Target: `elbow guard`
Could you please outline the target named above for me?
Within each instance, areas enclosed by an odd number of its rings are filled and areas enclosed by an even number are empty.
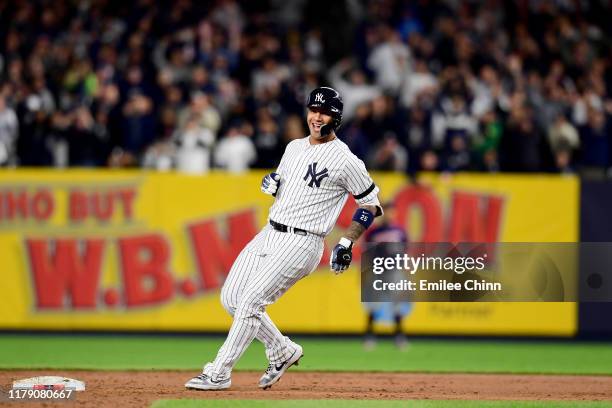
[[[368,210],[363,208],[358,208],[354,214],[352,220],[362,225],[366,229],[368,229],[372,223],[374,219],[374,214]]]

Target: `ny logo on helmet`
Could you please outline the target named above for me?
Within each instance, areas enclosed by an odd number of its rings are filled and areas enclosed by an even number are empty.
[[[325,103],[325,100],[323,98],[323,94],[321,93],[317,93],[315,96],[315,97],[314,101],[320,103]]]
[[[320,188],[321,183],[324,178],[329,176],[327,167],[318,173],[316,169],[317,165],[317,162],[308,165],[308,170],[306,174],[303,179],[303,180],[307,181],[310,176],[310,180],[308,186],[312,188],[316,185],[317,188]]]

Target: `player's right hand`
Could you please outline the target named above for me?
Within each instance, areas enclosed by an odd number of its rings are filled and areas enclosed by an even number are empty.
[[[277,190],[280,184],[280,174],[274,173],[267,174],[262,180],[261,187],[261,191],[266,194],[273,195],[271,196],[276,196]]]

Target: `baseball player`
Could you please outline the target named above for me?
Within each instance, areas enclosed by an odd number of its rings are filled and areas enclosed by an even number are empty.
[[[384,202],[385,215],[378,218],[374,224],[366,233],[364,237],[366,247],[373,246],[374,256],[379,257],[393,257],[398,249],[407,250],[408,238],[405,229],[394,221],[394,202]],[[368,314],[364,344],[365,350],[372,350],[376,344],[376,336],[374,330],[374,321],[380,321],[391,320],[394,325],[394,338],[396,346],[401,350],[406,348],[408,343],[405,335],[402,330],[402,319],[412,311],[412,303],[399,300],[391,302],[367,302],[362,303]],[[403,270],[399,269],[391,272],[395,282],[405,278]],[[375,275],[368,274],[365,280],[373,279]],[[371,281],[366,286],[371,288]],[[389,247],[388,243],[396,243]]]
[[[276,172],[266,175],[262,180],[261,191],[276,198],[269,212],[269,222],[246,246],[235,261],[221,291],[221,300],[224,307],[234,318],[227,338],[213,361],[205,365],[202,373],[185,383],[187,389],[208,390],[228,389],[231,385],[231,374],[233,367],[255,337],[264,344],[269,365],[259,382],[259,388],[267,389],[277,382],[290,366],[297,365],[303,354],[302,347],[281,334],[266,312],[266,307],[274,302],[298,281],[312,272],[320,262],[324,246],[324,237],[330,233],[349,195],[353,195],[359,206],[347,231],[333,250],[330,259],[330,267],[337,274],[347,269],[351,262],[353,244],[382,212],[378,196],[379,189],[373,182],[364,165],[335,134],[342,120],[343,101],[337,91],[328,87],[319,87],[311,92],[307,101],[307,120],[310,136],[292,141],[288,144]]]

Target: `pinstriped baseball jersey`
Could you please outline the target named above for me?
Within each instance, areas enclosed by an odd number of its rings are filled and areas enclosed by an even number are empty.
[[[381,208],[377,195],[379,190],[368,173],[363,162],[355,156],[344,142],[337,138],[325,143],[312,145],[307,137],[293,141],[288,144],[277,171],[281,178],[275,201],[270,210],[269,218],[274,221],[291,227],[303,229],[315,234],[325,236],[330,233],[349,195],[353,195],[359,205],[374,205]]]

